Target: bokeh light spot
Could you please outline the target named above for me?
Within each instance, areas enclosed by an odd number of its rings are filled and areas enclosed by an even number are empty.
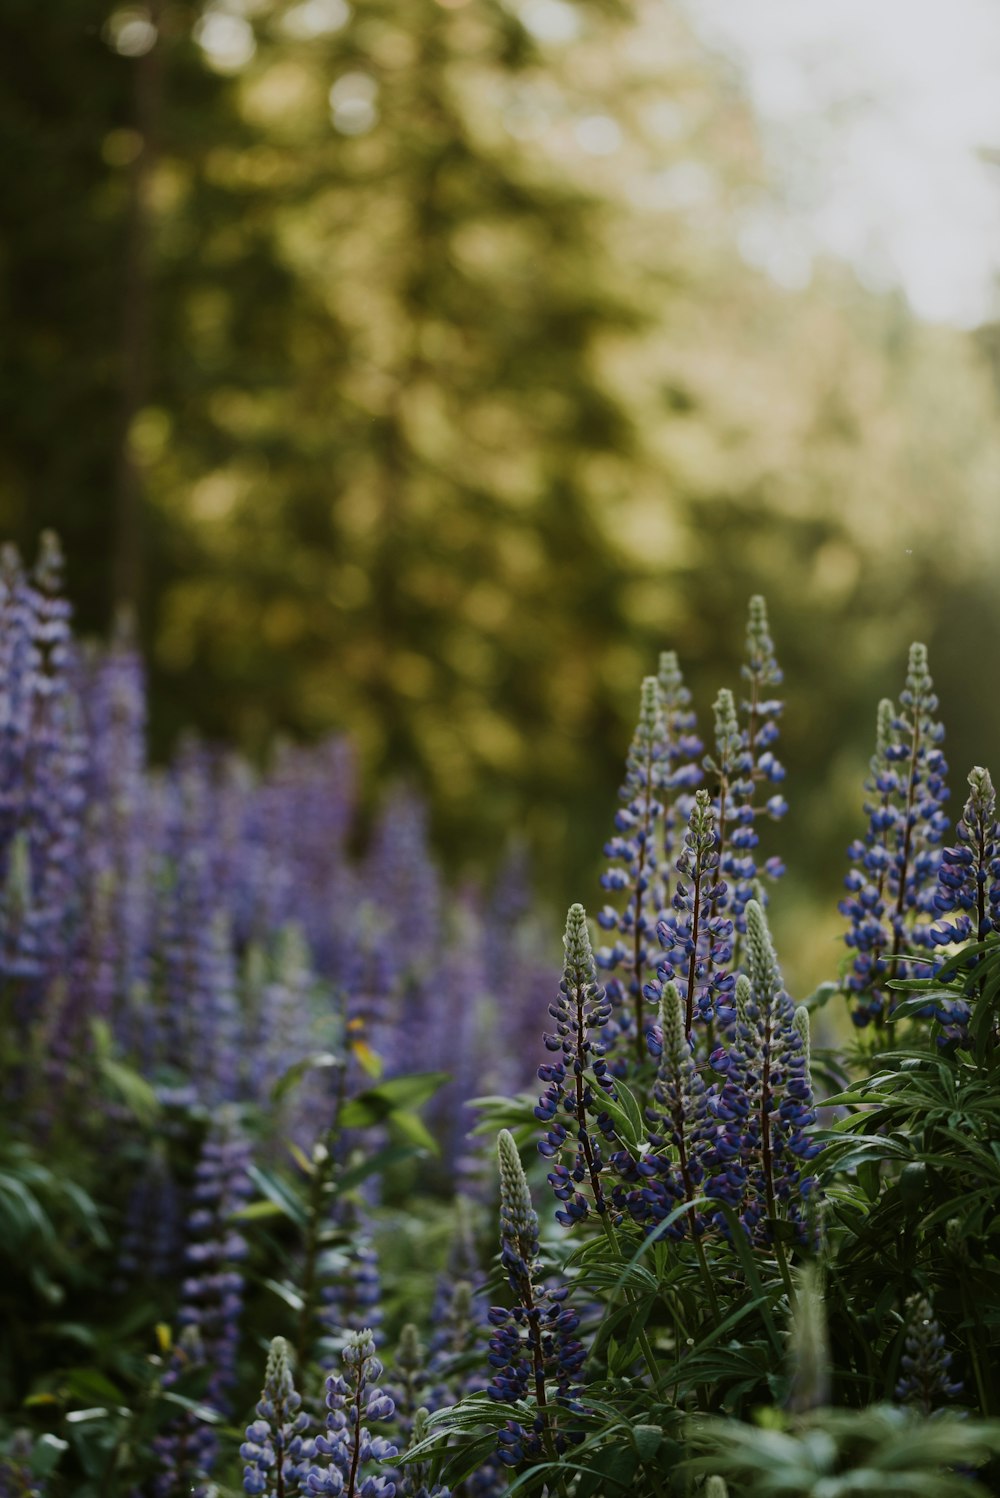
[[[346,26],[351,17],[351,8],[346,0],[305,0],[292,8],[283,17],[281,23],[282,30],[290,37],[296,40],[312,40],[323,36],[332,35]]]
[[[113,49],[123,56],[136,58],[147,54],[156,43],[158,31],[145,7],[123,7],[113,12],[104,29],[104,38]]]
[[[193,35],[210,67],[221,73],[236,73],[246,66],[256,52],[256,43],[252,26],[244,17],[226,11],[213,9],[204,14],[194,26]]]
[[[334,83],[329,92],[329,100],[332,124],[340,132],[347,135],[359,135],[365,133],[374,126],[378,118],[377,101],[378,85],[370,75],[362,72],[349,72],[344,74]]]

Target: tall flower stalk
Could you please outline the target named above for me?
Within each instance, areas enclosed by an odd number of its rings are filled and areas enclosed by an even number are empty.
[[[848,851],[853,865],[844,881],[849,894],[838,907],[851,921],[844,940],[855,953],[845,985],[852,1001],[852,1021],[859,1027],[884,1024],[889,1012],[884,985],[898,974],[908,946],[933,951],[938,942],[933,923],[942,857],[941,844],[947,824],[942,808],[948,794],[944,778],[947,768],[940,746],[945,731],[935,715],[938,706],[923,644],[915,643],[910,647],[907,676],[898,711],[884,701],[879,708],[876,750],[866,787],[869,797],[864,806],[870,822],[864,839],[852,843]]]
[[[584,907],[575,903],[568,912],[564,938],[565,964],[557,1001],[548,1008],[555,1023],[555,1032],[544,1034],[545,1046],[559,1057],[539,1067],[538,1078],[549,1085],[535,1109],[535,1117],[551,1126],[538,1146],[541,1154],[555,1163],[548,1179],[563,1207],[555,1216],[567,1226],[588,1216],[589,1204],[579,1187],[588,1183],[594,1208],[602,1217],[608,1210],[601,1174],[604,1167],[600,1142],[594,1131],[606,1140],[614,1138],[613,1123],[600,1101],[600,1094],[615,1098],[615,1091],[600,1041],[594,1038],[610,1020],[611,1008],[597,979]],[[569,1141],[567,1121],[573,1133],[573,1159],[568,1167],[560,1158]]]
[[[619,933],[613,945],[597,952],[598,965],[613,975],[606,988],[620,1033],[630,1034],[636,1064],[643,1063],[646,1053],[643,1007],[643,990],[649,965],[649,942],[655,921],[658,865],[657,836],[665,809],[659,795],[669,767],[668,746],[657,677],[649,676],[642,683],[639,719],[627,759],[625,780],[618,795],[625,804],[615,816],[615,835],[604,847],[611,864],[600,880],[606,890],[625,894],[624,910],[605,905],[597,919],[603,929]]]
[[[498,1434],[498,1457],[508,1467],[546,1452],[552,1459],[567,1446],[568,1435],[555,1420],[555,1409],[549,1398],[548,1380],[555,1384],[554,1405],[568,1412],[577,1408],[576,1384],[586,1354],[575,1334],[580,1320],[574,1311],[565,1304],[567,1289],[550,1290],[541,1285],[537,1217],[532,1204],[528,1185],[513,1136],[505,1129],[498,1134],[498,1156],[500,1183],[500,1259],[515,1301],[511,1307],[492,1307],[488,1313],[492,1331],[488,1360],[494,1376],[487,1391],[495,1400],[510,1402],[525,1398],[533,1390],[536,1414],[530,1430],[512,1420]]]

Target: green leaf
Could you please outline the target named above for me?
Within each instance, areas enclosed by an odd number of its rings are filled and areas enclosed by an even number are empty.
[[[412,1110],[428,1100],[450,1079],[450,1074],[443,1072],[431,1072],[396,1078],[364,1091],[347,1103],[341,1113],[340,1122],[344,1128],[362,1128],[381,1122],[400,1110]]]
[[[637,1425],[631,1428],[631,1435],[637,1454],[642,1462],[651,1461],[661,1447],[664,1435],[662,1427],[657,1425]]]
[[[304,1301],[299,1291],[292,1286],[270,1278],[263,1279],[263,1284],[295,1311],[299,1312],[303,1309]]]
[[[425,1147],[414,1144],[394,1144],[367,1155],[358,1163],[342,1173],[338,1178],[337,1184],[341,1191],[348,1191],[373,1175],[380,1175],[390,1168],[407,1160],[423,1156],[426,1152]]]
[[[330,1052],[318,1052],[301,1059],[288,1068],[275,1083],[271,1091],[271,1101],[277,1104],[311,1071],[335,1069],[344,1066],[342,1059]]]
[[[155,1089],[146,1079],[126,1065],[109,1057],[100,1062],[100,1071],[105,1080],[118,1095],[139,1123],[148,1127],[156,1121],[160,1112],[160,1105]]]
[[[437,1142],[418,1114],[404,1109],[399,1109],[388,1115],[388,1126],[390,1133],[400,1135],[412,1145],[416,1151],[436,1155],[440,1152]]]
[[[295,1190],[271,1172],[251,1163],[247,1171],[248,1175],[264,1196],[300,1228],[306,1228],[309,1214],[307,1204]]]

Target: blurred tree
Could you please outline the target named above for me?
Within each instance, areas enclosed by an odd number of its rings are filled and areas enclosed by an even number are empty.
[[[727,66],[696,47],[677,9],[658,0],[363,0],[157,0],[156,4],[10,0],[0,15],[0,187],[10,224],[0,268],[0,312],[8,357],[0,382],[0,522],[30,548],[42,523],[63,531],[84,627],[106,628],[115,598],[136,597],[154,671],[154,732],[162,750],[187,721],[261,751],[276,728],[311,735],[338,724],[358,735],[371,777],[406,771],[432,791],[439,834],[451,849],[476,861],[513,827],[530,834],[556,895],[587,896],[642,676],[662,645],[677,645],[704,703],[736,672],[748,593],[767,592],[790,683],[786,741],[793,800],[807,800],[819,837],[794,857],[833,884],[855,810],[877,693],[894,690],[909,635],[926,636],[954,672],[942,695],[963,722],[955,761],[988,758],[1000,708],[971,708],[962,598],[978,587],[981,616],[999,625],[997,600],[975,581],[1000,561],[993,517],[1000,453],[995,394],[968,338],[919,326],[897,299],[873,296],[832,266],[801,291],[785,292],[739,258],[739,228],[770,191],[745,97]],[[832,745],[843,745],[832,798],[820,779]]]

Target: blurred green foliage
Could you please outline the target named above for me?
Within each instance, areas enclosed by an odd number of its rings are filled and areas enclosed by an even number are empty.
[[[908,639],[927,639],[958,778],[999,740],[1000,708],[981,677],[998,624],[1000,435],[989,337],[920,325],[897,297],[872,295],[839,266],[821,265],[807,290],[783,291],[739,259],[738,217],[769,191],[750,111],[730,68],[701,49],[671,4],[517,0],[148,0],[146,6],[86,0],[8,0],[0,12],[0,192],[9,222],[0,268],[0,528],[30,551],[43,524],[62,532],[82,628],[105,631],[120,600],[134,604],[153,673],[154,744],[162,753],[188,722],[263,754],[276,731],[308,736],[343,726],[358,738],[370,784],[403,773],[430,792],[441,847],[473,868],[492,863],[508,836],[527,835],[552,898],[589,897],[642,677],[665,645],[678,648],[704,714],[717,686],[735,680],[748,594],[766,592],[794,709],[782,729],[792,807],[783,852],[808,881],[784,901],[839,883],[843,844],[855,830],[877,696],[899,690]],[[796,823],[818,829],[813,847],[792,847]]]

